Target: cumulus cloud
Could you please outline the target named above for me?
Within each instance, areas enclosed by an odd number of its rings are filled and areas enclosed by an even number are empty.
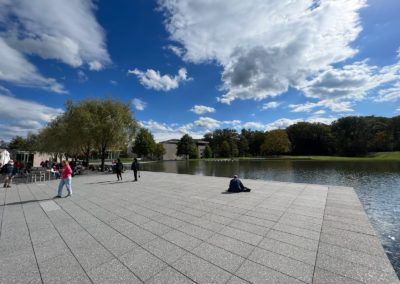
[[[20,135],[24,136],[29,132],[36,132],[54,118],[63,112],[63,110],[59,108],[54,108],[31,101],[20,99],[7,95],[11,93],[7,89],[3,88],[0,91],[0,105],[5,106],[0,113],[0,139],[8,140],[16,135]]]
[[[146,70],[145,72],[138,69],[128,70],[128,74],[136,75],[142,85],[149,89],[154,89],[158,91],[162,90],[163,91],[169,91],[178,88],[180,83],[191,80],[187,75],[187,71],[184,67],[178,70],[178,74],[174,76],[168,74],[162,75],[158,71],[151,69]]]
[[[353,103],[369,98],[379,101],[392,101],[397,99],[398,84],[400,80],[400,62],[396,62],[392,65],[380,67],[370,65],[367,60],[352,63],[352,58],[358,51],[352,44],[362,30],[359,11],[367,5],[367,0],[331,0],[319,1],[301,0],[295,1],[283,0],[254,0],[250,1],[232,0],[228,6],[224,0],[206,1],[190,0],[186,1],[160,0],[159,4],[166,18],[165,25],[171,40],[180,46],[177,54],[186,61],[196,63],[216,63],[222,67],[222,84],[220,90],[225,93],[217,99],[221,102],[228,104],[236,100],[259,100],[276,97],[292,88],[302,91],[306,97],[319,101],[329,102],[329,108],[337,112],[344,111],[351,111]],[[396,57],[400,59],[400,48]],[[267,109],[275,106],[266,104]],[[342,104],[338,108],[334,105],[338,103]],[[378,90],[378,97],[373,98]]]
[[[139,123],[141,126],[150,130],[154,136],[155,140],[158,142],[171,139],[180,139],[184,134],[188,134],[192,137],[198,139],[203,137],[203,133],[194,131],[193,130],[194,125],[191,123],[181,125],[175,124],[170,124],[162,123],[151,120],[146,121],[140,121]]]
[[[323,100],[313,103],[315,102],[308,102],[301,104],[290,104],[289,106],[292,110],[292,112],[310,112],[314,110],[316,108],[325,108],[329,109],[334,112],[350,112],[354,111],[352,108],[352,103],[348,101],[343,101],[340,99],[326,99],[328,100]]]
[[[387,89],[383,89],[378,92],[379,95],[378,96],[376,99],[376,101],[380,102],[395,101],[399,99],[400,97],[400,81],[399,81],[391,87]]]
[[[134,106],[136,110],[142,111],[146,108],[147,104],[147,103],[140,99],[136,98],[133,98],[131,102],[133,106]]]
[[[276,96],[287,91],[289,87],[299,88],[308,77],[323,69],[353,56],[357,51],[350,46],[362,29],[359,20],[359,10],[367,4],[364,0],[346,0],[322,1],[317,5],[311,5],[310,0],[288,1],[275,0],[271,1],[258,0],[248,1],[232,0],[228,6],[224,0],[204,1],[191,0],[187,1],[160,0],[160,5],[167,17],[166,28],[172,40],[182,45],[184,52],[182,56],[184,60],[196,63],[215,61],[223,67],[222,80],[225,93],[219,100],[225,104],[237,99],[253,99],[258,100]]]
[[[29,62],[23,54],[9,46],[0,36],[0,53],[1,57],[0,64],[0,80],[7,81],[15,84],[20,86],[33,87],[41,88],[46,90],[58,93],[66,93],[64,86],[59,83],[53,78],[46,78],[40,74],[34,65]]]
[[[95,18],[95,11],[96,7],[92,0],[81,0],[61,1],[41,0],[35,1],[23,0],[9,1],[7,0],[0,3],[0,23],[6,27],[5,31],[1,33],[1,37],[11,46],[16,49],[25,54],[34,54],[45,59],[55,59],[60,61],[73,67],[78,67],[86,63],[93,70],[99,70],[111,62],[109,55],[106,48],[105,35],[104,31]]]
[[[215,108],[211,107],[209,107],[202,105],[196,105],[194,106],[189,110],[197,114],[212,113],[214,113],[216,111]]]
[[[280,104],[281,106],[281,102],[272,101],[272,102],[267,103],[263,104],[262,109],[265,110],[270,109],[274,109],[278,107]]]
[[[218,128],[221,124],[219,121],[209,117],[201,117],[193,123],[195,124],[195,125],[203,128],[208,129]]]
[[[243,124],[243,127],[247,129],[249,128],[252,129],[263,129],[261,130],[265,129],[265,124],[258,122],[247,122]]]
[[[64,87],[54,79],[44,77],[26,57],[30,55],[35,55],[45,59],[54,59],[73,67],[77,67],[87,64],[91,70],[99,70],[111,62],[106,46],[104,31],[97,22],[94,14],[95,6],[91,0],[52,1],[48,0],[31,1],[27,0],[18,0],[12,1],[6,0],[0,2],[0,24],[2,28],[0,32],[0,79],[22,86],[36,87],[59,93],[65,93]]]

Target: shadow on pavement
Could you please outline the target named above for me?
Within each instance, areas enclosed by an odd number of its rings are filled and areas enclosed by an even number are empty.
[[[47,199],[31,200],[22,201],[16,202],[7,203],[0,205],[0,206],[11,205],[21,205],[29,203],[39,202],[44,201],[53,200],[53,198],[49,198]]]

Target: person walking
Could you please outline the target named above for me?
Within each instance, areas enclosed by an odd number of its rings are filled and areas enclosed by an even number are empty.
[[[139,162],[138,162],[137,158],[134,158],[134,159],[131,166],[131,170],[133,170],[134,174],[134,181],[136,182],[138,181],[137,176],[139,170],[140,170],[139,166]],[[140,178],[140,173],[139,176]]]
[[[115,166],[117,177],[118,180],[122,179],[123,164],[122,163],[119,158],[118,160],[117,158],[117,162]]]
[[[61,198],[62,196],[62,191],[65,184],[68,192],[67,196],[65,197],[72,196],[72,170],[70,166],[68,161],[63,160],[62,163],[63,168],[61,174],[61,178],[58,189],[58,194],[54,197],[57,198]]]
[[[17,169],[13,162],[13,160],[9,160],[7,164],[6,164],[2,167],[1,171],[4,176],[4,188],[10,188],[11,186],[12,180],[15,175],[16,175],[17,171]]]

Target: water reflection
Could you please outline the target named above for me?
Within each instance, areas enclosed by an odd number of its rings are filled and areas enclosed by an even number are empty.
[[[362,203],[373,226],[380,235],[382,243],[399,276],[400,274],[400,162],[341,162],[331,161],[327,162],[319,161],[286,161],[274,160],[270,161],[256,160],[248,160],[244,161],[215,162],[205,161],[171,161],[142,164],[143,170],[199,175],[226,177],[231,177],[234,173],[243,178],[282,181],[289,182],[340,185],[354,187]]]

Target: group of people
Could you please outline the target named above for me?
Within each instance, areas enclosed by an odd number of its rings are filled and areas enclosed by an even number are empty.
[[[58,188],[58,192],[55,198],[61,198],[64,185],[66,186],[68,192],[66,197],[72,196],[72,174],[73,172],[70,165],[68,161],[63,160],[61,164],[62,168],[60,175],[60,182]],[[13,160],[9,160],[8,163],[1,167],[1,173],[4,179],[4,187],[7,188],[11,187],[12,180],[17,172],[17,168],[14,164]],[[228,192],[249,192],[252,190],[246,187],[245,187],[237,175],[234,175],[233,179],[231,179],[228,190]],[[134,174],[134,181],[137,182],[138,180],[138,171],[140,176],[140,166],[138,161],[135,157],[131,165],[131,169]],[[124,167],[120,159],[118,159],[116,165],[117,180],[122,180],[122,172]]]
[[[61,198],[62,196],[62,192],[65,185],[67,189],[67,193],[66,197],[72,196],[72,174],[73,172],[70,165],[68,161],[65,160],[61,162],[62,168],[60,178],[60,182],[58,188],[57,194],[54,198]],[[134,175],[134,181],[137,182],[138,180],[138,172],[139,172],[139,178],[140,176],[140,168],[138,160],[135,157],[131,165],[131,170],[133,171]],[[118,159],[116,164],[115,167],[117,175],[118,180],[122,180],[122,174],[124,167],[120,159]]]
[[[139,173],[139,176],[140,178],[140,174],[139,170],[140,170],[139,162],[138,161],[135,157],[131,165],[131,170],[133,171],[134,175],[134,181],[137,182],[138,180],[138,171]],[[124,167],[120,159],[117,159],[117,161],[115,165],[115,169],[117,176],[117,181],[122,180],[122,173],[124,169]]]

